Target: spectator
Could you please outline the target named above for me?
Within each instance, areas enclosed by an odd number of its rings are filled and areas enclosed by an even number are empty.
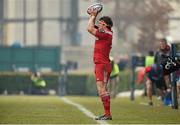
[[[145,56],[145,67],[148,66],[155,64],[154,63],[154,52],[153,51],[149,51],[147,56]],[[153,95],[155,92],[155,88],[154,83],[152,87],[153,91]],[[143,96],[147,95],[146,90],[146,86],[144,90]]]
[[[153,51],[149,51],[147,56],[145,58],[145,66],[149,66],[153,64],[154,64],[154,52]]]
[[[115,63],[113,57],[110,57],[111,67],[112,67],[112,71],[110,75],[110,79],[109,88],[110,96],[113,98],[115,98],[118,92],[118,88],[119,76],[119,68],[117,63]]]
[[[32,89],[31,93],[34,94],[46,94],[45,90],[46,84],[45,80],[43,79],[42,78],[40,72],[36,72],[31,75],[31,79],[33,83]]]
[[[164,37],[163,39],[160,39],[160,41],[159,46],[160,44],[159,48],[155,54],[155,61],[154,59],[155,63],[155,64],[160,65],[164,64],[164,62],[165,64],[167,60],[170,55],[170,47],[167,43],[167,41]],[[168,75],[164,75],[160,82],[165,82],[166,86],[170,86],[170,76]],[[161,95],[160,93],[162,92],[158,93]]]

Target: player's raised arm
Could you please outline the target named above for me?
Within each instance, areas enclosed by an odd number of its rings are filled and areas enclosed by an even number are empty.
[[[87,31],[93,35],[95,36],[97,28],[96,30],[95,25],[96,18],[98,14],[100,11],[99,11],[95,8],[91,7],[93,8],[89,8],[88,11],[88,13],[90,16],[87,27]]]
[[[88,22],[87,29],[87,31],[93,35],[95,35],[96,31],[95,25],[95,21],[96,17],[92,15],[91,17],[90,15],[90,18]]]

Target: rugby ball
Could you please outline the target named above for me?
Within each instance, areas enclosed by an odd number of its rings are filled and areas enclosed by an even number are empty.
[[[103,5],[99,3],[97,3],[90,5],[87,9],[87,13],[90,15],[92,11],[96,10],[98,13],[102,11],[103,7]]]

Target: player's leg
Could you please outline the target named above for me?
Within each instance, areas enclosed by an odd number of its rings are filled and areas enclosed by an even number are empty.
[[[97,81],[96,85],[97,83],[97,87],[99,95],[101,98],[104,108],[104,114],[108,116],[111,115],[110,110],[110,96],[109,92],[108,92],[106,87],[106,83],[105,83],[101,81]]]
[[[148,104],[151,105],[153,105],[152,98],[152,81],[148,78],[147,77],[146,84],[146,88],[148,100]]]
[[[110,109],[110,95],[107,91],[107,89],[106,85],[107,87],[106,83],[105,83],[102,81],[98,81],[96,82],[98,93],[99,95],[103,104],[104,110],[104,114],[103,115],[96,118],[94,119],[99,120],[112,120]]]
[[[180,98],[180,78],[177,82],[177,97]]]
[[[166,89],[167,91],[167,85],[166,87],[165,79],[164,78],[160,79],[160,80],[156,82],[156,88],[158,89],[159,95],[160,95],[162,100],[164,100],[164,98],[167,92]]]
[[[96,120],[110,120],[112,119],[110,109],[110,95],[108,91],[107,90],[107,77],[108,79],[110,74],[107,71],[105,65],[101,64],[97,64],[99,65],[96,65],[95,71],[96,77],[96,82],[98,93],[101,98],[103,104],[104,110],[104,115],[96,118]]]
[[[111,97],[112,91],[112,86],[113,78],[110,78],[109,83],[108,85],[107,83],[107,90],[110,94]]]
[[[116,78],[113,78],[112,89],[111,97],[114,98],[115,98],[116,94]]]
[[[110,94],[107,88],[107,86],[110,76],[112,68],[111,70],[111,64],[105,64],[104,67],[103,71],[104,70],[103,80],[104,78],[103,84],[104,82],[106,92],[104,94],[102,97],[102,99],[104,107],[105,113],[107,116],[111,116],[110,107]]]
[[[119,76],[117,75],[115,79],[115,97],[118,93],[118,88],[119,80]]]
[[[113,98],[115,97],[115,78],[111,78],[113,79],[110,79],[108,86],[109,94],[110,92],[110,97]]]
[[[119,79],[118,76],[114,76],[110,81],[112,82],[109,82],[109,86],[111,86],[111,89],[110,94],[111,98],[115,98],[118,92],[118,83]]]
[[[165,75],[164,78],[165,84],[167,88],[171,87],[170,76],[169,75]]]

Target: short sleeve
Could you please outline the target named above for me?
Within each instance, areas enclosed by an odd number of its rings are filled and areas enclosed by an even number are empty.
[[[145,72],[148,73],[151,71],[151,66],[147,66],[146,68],[145,66]]]

